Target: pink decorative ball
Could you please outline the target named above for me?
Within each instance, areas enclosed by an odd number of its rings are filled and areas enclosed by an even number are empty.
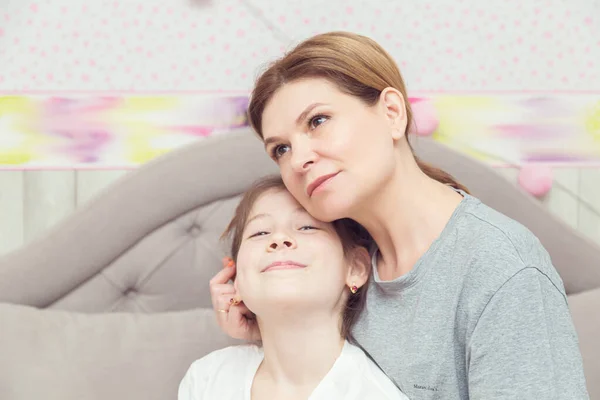
[[[439,117],[435,107],[431,101],[424,99],[420,99],[415,101],[410,105],[413,112],[413,123],[409,131],[410,133],[422,136],[429,136],[439,127]]]
[[[529,193],[536,197],[542,197],[548,193],[552,187],[553,181],[553,171],[549,166],[545,165],[527,164],[521,168],[518,178],[519,185]]]

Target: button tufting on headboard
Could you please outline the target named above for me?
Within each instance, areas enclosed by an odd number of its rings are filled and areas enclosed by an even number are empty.
[[[197,224],[193,224],[187,231],[190,236],[195,237],[199,236],[202,231],[202,230],[201,226]]]

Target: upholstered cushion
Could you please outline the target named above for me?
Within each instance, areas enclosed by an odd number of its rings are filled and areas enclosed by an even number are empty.
[[[21,400],[43,399],[48,400],[108,400],[136,400],[161,400],[176,399],[177,387],[186,370],[193,361],[213,350],[233,344],[232,340],[225,337],[217,326],[212,310],[207,309],[151,314],[117,313],[89,314],[50,310],[41,310],[26,306],[0,304],[0,399]]]
[[[600,399],[600,294],[600,288],[575,295],[569,296],[568,300],[575,326],[578,334],[580,347],[584,363],[584,366],[588,389],[591,399]]]
[[[220,267],[225,250],[218,239],[232,216],[240,195],[258,178],[277,171],[277,166],[265,155],[263,144],[245,127],[238,131],[215,135],[158,158],[127,174],[46,233],[23,248],[0,258],[0,301],[37,307],[89,312],[109,312],[116,311],[153,312],[176,311],[209,306],[208,281]]]
[[[228,252],[228,242],[219,239],[230,219],[239,200],[238,196],[206,204],[175,218],[141,237],[138,241],[115,258],[81,284],[64,293],[60,299],[48,306],[48,308],[86,312],[156,312],[177,311],[211,306],[208,282],[222,266],[221,261]],[[72,270],[66,270],[65,274],[70,274]]]

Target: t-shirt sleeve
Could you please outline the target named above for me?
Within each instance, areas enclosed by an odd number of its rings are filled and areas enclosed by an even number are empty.
[[[200,400],[216,398],[229,398],[244,390],[243,386],[250,367],[259,365],[263,357],[254,345],[241,345],[233,346],[217,350],[192,363],[179,385],[178,394],[178,400]]]
[[[178,394],[178,400],[202,400],[210,385],[215,383],[210,379],[220,372],[224,368],[229,368],[235,372],[236,362],[234,361],[241,360],[245,361],[244,355],[247,353],[247,348],[240,346],[234,346],[214,351],[197,360],[191,364],[179,385]]]
[[[189,367],[179,386],[178,393],[178,400],[200,400],[203,393],[204,393],[207,379],[207,372],[211,370],[211,365],[214,358],[215,358],[213,354],[209,354],[203,358],[196,361]]]
[[[184,377],[180,383],[178,391],[178,400],[197,400],[195,393],[194,387],[196,386],[195,381],[195,377],[189,368]]]
[[[493,296],[482,313],[467,344],[468,387],[470,399],[588,399],[581,357],[576,334],[564,293],[545,275],[536,268],[525,268],[508,280]]]

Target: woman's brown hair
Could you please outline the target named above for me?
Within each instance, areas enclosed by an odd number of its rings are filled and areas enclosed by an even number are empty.
[[[371,39],[361,35],[345,32],[331,32],[314,36],[301,43],[280,59],[274,62],[258,79],[253,90],[248,110],[248,117],[251,125],[261,138],[263,137],[262,126],[262,115],[267,104],[277,90],[285,84],[305,78],[324,78],[336,85],[342,92],[360,98],[367,106],[372,106],[377,102],[382,91],[389,86],[401,92],[405,100],[407,120],[406,137],[413,122],[412,113],[408,99],[405,84],[398,68],[392,57],[379,45]],[[416,161],[421,170],[431,178],[455,188],[468,192],[467,188],[454,179],[451,175],[440,169],[423,162],[415,156]],[[407,144],[413,149],[407,136]]]
[[[233,217],[222,236],[231,240],[231,256],[236,263],[243,237],[243,233],[254,204],[264,194],[271,190],[288,192],[280,176],[269,176],[256,181],[244,194],[236,209]],[[368,249],[372,242],[371,237],[361,225],[350,219],[340,219],[332,223],[341,241],[345,257],[349,259],[352,255],[352,250],[358,247],[364,247]],[[342,317],[341,333],[344,338],[351,339],[350,331],[363,308],[366,300],[367,283],[355,293],[349,296]]]

